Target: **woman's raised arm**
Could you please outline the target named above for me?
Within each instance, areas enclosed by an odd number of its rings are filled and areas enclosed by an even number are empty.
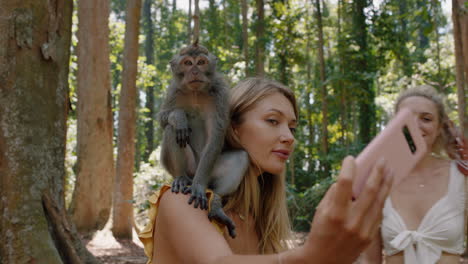
[[[374,168],[364,189],[357,201],[351,201],[352,193],[352,186],[355,170],[355,163],[353,157],[347,157],[344,161],[338,180],[332,186],[318,206],[306,243],[301,247],[278,254],[272,255],[244,256],[233,254],[224,238],[208,220],[206,211],[198,210],[187,204],[187,196],[168,192],[162,197],[157,220],[160,227],[158,235],[172,247],[175,253],[180,259],[180,263],[253,263],[257,264],[268,263],[286,264],[291,263],[352,263],[369,244],[378,230],[382,216],[382,208],[391,186],[391,177],[384,177],[388,172],[384,167],[384,162],[380,161]]]

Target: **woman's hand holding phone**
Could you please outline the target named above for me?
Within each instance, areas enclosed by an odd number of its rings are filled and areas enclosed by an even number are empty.
[[[379,158],[385,158],[388,167],[392,169],[396,178],[393,183],[397,184],[408,174],[427,152],[427,147],[417,123],[415,114],[407,109],[403,108],[398,111],[396,116],[388,123],[384,130],[377,135],[356,158],[356,164],[357,168],[356,177],[353,187],[353,198],[358,198],[363,187],[368,179],[369,173],[372,167]]]
[[[355,201],[349,199],[353,192],[353,183],[356,178],[356,163],[354,157],[348,156],[343,162],[342,167],[336,183],[331,186],[317,208],[312,224],[310,233],[306,242],[300,250],[306,259],[311,263],[352,263],[369,244],[378,231],[382,216],[382,208],[391,188],[393,178],[390,174],[390,170],[386,165],[383,159],[378,160],[374,166],[372,166],[369,178],[362,190],[360,198]]]

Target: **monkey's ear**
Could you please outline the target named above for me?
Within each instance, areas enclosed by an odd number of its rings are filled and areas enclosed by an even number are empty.
[[[210,53],[208,54],[208,58],[210,62],[211,66],[214,72],[215,69],[216,71],[216,67],[219,60],[219,58]]]
[[[170,64],[171,70],[175,75],[177,71],[178,66],[177,68],[179,61],[179,56],[177,56],[173,57],[170,61]]]

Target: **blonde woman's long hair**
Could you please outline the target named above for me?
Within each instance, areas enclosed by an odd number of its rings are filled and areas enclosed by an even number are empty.
[[[245,216],[252,215],[254,220],[255,228],[260,241],[258,247],[259,252],[263,254],[273,253],[277,253],[288,249],[287,241],[291,236],[291,229],[286,202],[285,177],[284,172],[280,175],[274,175],[267,173],[259,174],[259,169],[254,160],[251,159],[251,164],[237,191],[230,195],[224,208],[225,210]],[[234,132],[233,127],[240,125],[243,121],[244,114],[255,107],[256,103],[268,96],[275,93],[279,93],[285,96],[292,104],[296,117],[298,116],[296,100],[292,91],[285,86],[277,82],[263,78],[248,78],[231,89],[229,105],[230,105],[230,112],[231,124],[228,130],[226,140],[227,148],[234,149],[241,149],[242,147],[238,138]]]
[[[395,105],[395,112],[398,111],[399,106],[401,102],[405,99],[409,97],[417,96],[425,98],[431,101],[435,104],[437,110],[439,122],[441,127],[441,132],[434,143],[432,151],[437,154],[446,154],[450,156],[454,156],[456,152],[453,142],[455,142],[455,137],[450,131],[450,121],[448,116],[445,110],[444,103],[444,97],[436,91],[436,89],[429,85],[420,85],[408,89],[404,91],[398,96],[397,101]]]

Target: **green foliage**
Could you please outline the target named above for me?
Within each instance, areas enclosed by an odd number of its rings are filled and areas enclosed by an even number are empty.
[[[266,75],[291,87],[296,95],[300,113],[294,157],[295,186],[288,186],[288,203],[292,213],[294,226],[299,230],[308,230],[315,208],[322,196],[334,179],[323,173],[323,163],[330,163],[332,175],[337,175],[343,158],[347,155],[356,155],[364,148],[363,133],[369,139],[383,127],[393,113],[393,102],[399,92],[411,86],[424,83],[433,85],[448,97],[449,115],[456,119],[456,90],[455,85],[453,43],[449,24],[450,18],[442,12],[440,1],[418,0],[382,0],[377,7],[367,0],[345,1],[321,1],[328,96],[328,131],[330,152],[326,156],[321,151],[322,100],[319,91],[321,85],[319,70],[317,42],[317,22],[314,15],[313,2],[309,0],[267,0],[265,4],[265,35],[259,39],[255,38],[257,16],[255,1],[249,1],[249,64],[253,73],[255,45],[259,40],[265,44],[265,65]],[[148,206],[143,201],[152,190],[164,182],[162,169],[154,157],[149,163],[141,161],[146,149],[145,121],[152,117],[147,115],[146,94],[150,87],[154,88],[154,106],[157,113],[172,76],[168,62],[188,41],[187,25],[189,20],[187,12],[181,9],[172,10],[172,6],[161,0],[153,0],[151,14],[153,21],[154,53],[154,64],[148,64],[141,44],[137,82],[138,95],[137,147],[135,173],[137,211]],[[218,57],[218,68],[232,85],[245,77],[240,4],[238,0],[209,0],[206,7],[201,10],[201,23],[200,42]],[[117,111],[121,79],[125,24],[125,0],[111,0],[110,32],[112,96],[113,112]],[[70,98],[73,110],[76,104],[76,36],[74,36],[70,64]],[[70,115],[67,162],[68,174],[73,175],[74,140],[73,127],[74,111]],[[154,148],[160,146],[161,132],[156,121],[154,136]],[[76,32],[77,17],[75,12],[73,32]],[[145,31],[141,30],[140,41],[144,43]]]
[[[172,178],[162,167],[160,161],[160,147],[154,151],[150,155],[148,163],[142,162],[140,165],[140,170],[134,173],[134,187],[135,185],[134,194],[134,198],[135,204],[134,204],[136,220],[139,226],[145,226],[148,219],[147,216],[147,210],[150,205],[148,201],[148,197],[162,186],[165,184],[170,184]]]
[[[312,220],[315,213],[316,208],[322,199],[324,195],[329,188],[331,184],[335,182],[335,179],[331,177],[328,177],[315,184],[302,192],[297,192],[292,186],[288,186],[287,191],[287,201],[290,214],[292,221],[293,229],[297,231],[308,232],[310,228],[310,223]]]

